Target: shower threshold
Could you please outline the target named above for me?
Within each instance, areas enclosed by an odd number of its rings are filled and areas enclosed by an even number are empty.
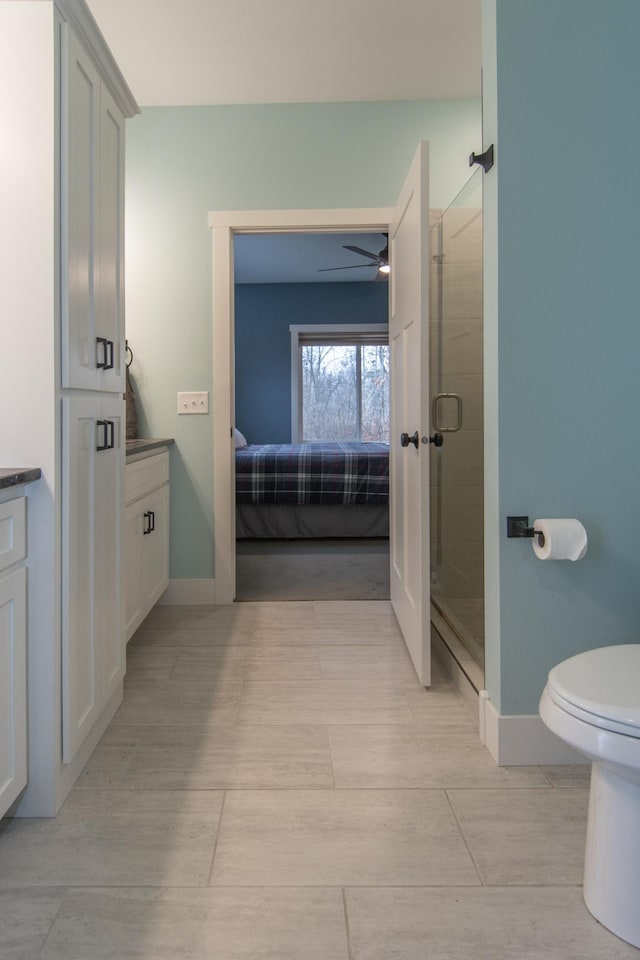
[[[468,628],[442,600],[436,593],[432,593],[431,602],[431,622],[436,629],[454,660],[477,692],[484,688],[484,650],[482,645]]]

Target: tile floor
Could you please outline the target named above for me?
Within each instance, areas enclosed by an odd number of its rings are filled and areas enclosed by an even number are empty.
[[[583,905],[580,887],[588,783],[587,768],[497,768],[481,744],[468,710],[440,673],[430,691],[417,685],[388,602],[240,603],[231,608],[156,608],[129,644],[125,702],[56,819],[3,821],[0,831],[0,957],[4,960],[433,960],[548,960],[619,960],[640,955],[595,922]]]

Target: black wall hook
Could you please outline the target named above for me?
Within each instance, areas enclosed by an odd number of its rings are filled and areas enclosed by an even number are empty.
[[[482,154],[477,154],[472,152],[469,158],[469,166],[473,166],[475,163],[481,165],[485,173],[489,171],[494,164],[494,147],[492,143]]]
[[[539,546],[544,548],[545,538],[543,533],[529,526],[529,520],[528,516],[507,516],[507,538],[532,538],[537,537]]]

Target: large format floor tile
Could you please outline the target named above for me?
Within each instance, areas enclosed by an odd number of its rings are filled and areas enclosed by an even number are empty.
[[[153,791],[85,791],[72,792],[56,818],[47,820],[14,820],[8,823],[1,839],[1,857],[0,886],[86,885],[204,886],[208,881],[223,797],[220,792]]]
[[[242,722],[260,723],[315,724],[379,723],[386,724],[411,723],[413,718],[408,702],[402,690],[397,684],[363,679],[353,681],[342,678],[326,678],[315,681],[283,682],[249,681],[244,684],[237,719]]]
[[[638,957],[639,951],[617,939],[597,923],[586,910],[579,887],[551,887],[532,887],[373,889],[347,890],[346,897],[353,960],[489,960],[630,960]]]
[[[349,960],[342,892],[336,889],[244,889],[172,890],[157,891],[134,889],[71,891],[49,935],[40,960],[182,960],[268,960]]]
[[[469,727],[448,729],[445,724],[432,729],[416,726],[384,726],[374,725],[334,726],[328,727],[336,787],[367,788],[402,787],[439,788],[452,787],[549,787],[549,782],[539,767],[498,767],[478,739],[476,731]]]
[[[309,726],[269,726],[238,724],[229,726],[216,726],[212,729],[197,727],[150,727],[130,757],[122,782],[123,789],[184,789],[197,790],[253,788],[314,787],[333,787],[333,778],[327,733],[325,727]]]
[[[440,791],[284,791],[227,793],[211,882],[216,885],[353,885],[478,884],[479,879],[444,792]]]
[[[39,956],[39,952],[52,924],[60,909],[66,894],[66,888],[36,888],[8,889],[0,890],[0,955],[3,960],[32,960]]]
[[[588,797],[588,790],[567,788],[546,790],[450,790],[449,797],[483,882],[487,884],[581,884],[582,878]]]
[[[168,680],[163,682],[127,685],[127,696],[113,719],[114,725],[149,724],[221,724],[233,722],[237,717],[243,681],[222,681],[203,688],[199,685]]]

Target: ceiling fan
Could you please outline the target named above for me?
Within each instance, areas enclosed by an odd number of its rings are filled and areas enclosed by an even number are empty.
[[[367,258],[371,262],[365,263],[359,263],[347,266],[342,266],[331,268],[319,268],[318,272],[327,272],[332,271],[377,266],[375,280],[387,280],[390,270],[388,248],[388,241],[382,250],[377,254],[354,245],[343,245],[343,248],[358,254]],[[388,235],[384,234],[385,240],[388,240]]]

